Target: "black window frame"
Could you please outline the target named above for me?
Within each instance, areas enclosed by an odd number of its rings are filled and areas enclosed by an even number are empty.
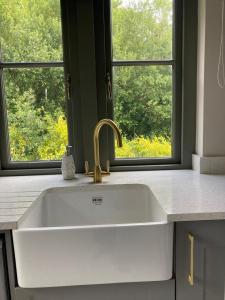
[[[61,8],[64,63],[60,62],[64,66],[65,78],[70,78],[70,99],[66,98],[68,115],[68,126],[69,142],[73,147],[73,151],[77,172],[84,172],[84,161],[88,159],[91,169],[93,166],[93,131],[97,121],[103,118],[113,118],[111,103],[106,100],[107,78],[107,73],[111,72],[112,65],[111,56],[111,33],[110,0],[61,0]],[[197,0],[175,0],[175,39],[174,43],[177,65],[170,61],[165,63],[173,63],[177,70],[175,79],[176,85],[174,91],[178,100],[173,119],[177,125],[177,136],[174,140],[175,147],[180,150],[176,157],[172,159],[117,159],[117,161],[113,160],[114,144],[112,132],[106,128],[102,130],[100,143],[101,161],[103,167],[106,160],[110,158],[111,166],[111,171],[150,170],[161,169],[177,169],[192,168],[192,156],[195,146],[195,121],[197,50]],[[52,174],[60,172],[60,161],[12,162],[8,165],[6,152],[8,141],[7,123],[4,98],[0,96],[0,138],[1,142],[0,151],[0,175]],[[3,94],[2,69],[0,65],[1,94]]]

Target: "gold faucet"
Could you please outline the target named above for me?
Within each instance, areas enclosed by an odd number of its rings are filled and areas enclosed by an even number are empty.
[[[94,148],[94,170],[93,172],[89,172],[88,167],[88,163],[86,160],[85,165],[85,174],[94,177],[94,183],[101,183],[102,181],[102,176],[111,174],[109,172],[109,163],[107,160],[107,171],[102,171],[101,168],[100,163],[99,144],[99,137],[100,129],[105,125],[109,125],[113,130],[116,136],[117,140],[118,147],[122,147],[122,138],[119,129],[115,123],[110,119],[102,119],[97,123],[95,127],[93,136]]]

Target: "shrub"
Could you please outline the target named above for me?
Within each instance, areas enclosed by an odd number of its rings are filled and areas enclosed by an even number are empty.
[[[130,140],[123,138],[123,147],[121,148],[115,147],[116,157],[119,158],[133,158],[138,157],[136,158],[150,157],[148,158],[154,157],[152,158],[159,157],[170,157],[171,155],[171,142],[163,137],[155,137],[151,139],[141,136]]]

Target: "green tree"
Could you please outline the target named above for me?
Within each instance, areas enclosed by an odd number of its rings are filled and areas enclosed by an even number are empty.
[[[171,137],[172,86],[172,72],[170,67],[165,66],[128,67],[114,67],[114,99],[115,103],[114,114],[115,119],[119,124],[124,136],[130,140],[138,136],[152,137],[156,136]],[[172,55],[172,0],[139,0],[141,1],[112,0],[113,31],[113,57],[117,60],[146,60],[144,59],[157,60],[170,59]]]

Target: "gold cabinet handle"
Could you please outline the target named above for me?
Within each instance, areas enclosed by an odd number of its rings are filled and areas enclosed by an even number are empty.
[[[188,281],[191,286],[195,285],[194,284],[194,237],[190,232],[188,235],[188,239],[190,243],[190,268],[189,270]]]

